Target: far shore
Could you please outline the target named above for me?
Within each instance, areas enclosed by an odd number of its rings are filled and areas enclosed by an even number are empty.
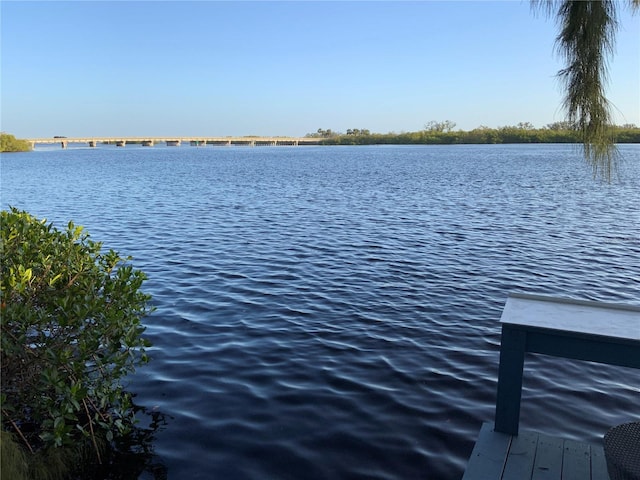
[[[82,143],[94,148],[99,144],[114,145],[122,147],[128,144],[135,144],[150,147],[161,143],[170,146],[179,146],[183,144],[195,146],[218,145],[222,146],[243,145],[247,146],[318,145],[402,145],[507,144],[582,144],[580,133],[574,129],[568,128],[564,121],[541,128],[535,128],[527,123],[497,128],[481,127],[467,131],[451,129],[452,122],[433,122],[423,130],[412,132],[371,133],[365,129],[348,129],[346,133],[320,129],[303,137],[265,136],[208,137],[202,136],[184,137],[93,137],[89,136],[77,137],[64,137],[60,136],[44,138],[16,139],[13,135],[2,133],[2,152],[20,152],[32,150],[38,144],[58,144],[65,149],[69,144]],[[617,144],[640,144],[640,129],[634,125],[613,126],[611,131],[613,142]]]

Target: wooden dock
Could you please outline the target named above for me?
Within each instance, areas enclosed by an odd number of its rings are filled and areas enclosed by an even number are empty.
[[[511,295],[507,301],[501,317],[502,330],[495,417],[495,423],[484,423],[462,480],[609,480],[603,447],[549,436],[542,433],[524,431],[519,433],[519,421],[524,361],[528,352],[640,369],[640,307],[571,300],[529,295]]]
[[[493,423],[484,423],[470,458],[462,480],[609,480],[604,453],[602,446],[553,437],[538,432],[522,431],[516,436],[494,431]]]

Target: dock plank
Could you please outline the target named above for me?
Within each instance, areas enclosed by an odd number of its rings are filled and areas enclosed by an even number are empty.
[[[561,480],[562,476],[562,466],[563,442],[561,439],[542,434],[539,434],[532,478],[532,480]]]
[[[521,431],[517,437],[494,431],[493,423],[484,423],[481,429],[462,480],[609,480],[603,448],[597,445],[554,437],[537,432]]]
[[[573,480],[590,479],[590,446],[585,443],[569,440],[565,440],[562,465],[562,480]]]
[[[607,471],[606,460],[603,447],[599,445],[591,445],[590,453],[591,471],[591,480],[609,480],[610,478]]]
[[[511,435],[494,432],[492,423],[483,423],[476,443],[473,450],[466,470],[462,480],[477,480],[500,479],[504,468],[505,461],[511,442]]]
[[[534,464],[538,440],[538,434],[534,432],[521,432],[519,435],[512,438],[511,447],[508,454],[505,467],[502,478],[504,480],[519,480],[531,478]]]

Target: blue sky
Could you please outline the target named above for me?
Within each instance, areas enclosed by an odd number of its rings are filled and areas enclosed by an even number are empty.
[[[529,1],[400,1],[192,2],[22,2],[1,1],[1,129],[22,138],[59,135],[74,136],[303,135],[321,128],[343,131],[349,128],[363,128],[382,133],[420,130],[429,121],[453,120],[464,131],[483,125],[495,127],[529,121],[538,127],[563,119],[560,85],[555,75],[562,65],[554,50],[556,27],[552,19],[531,12]],[[640,15],[632,16],[625,1],[622,6],[616,53],[611,62],[608,96],[616,108],[616,123],[640,123]]]

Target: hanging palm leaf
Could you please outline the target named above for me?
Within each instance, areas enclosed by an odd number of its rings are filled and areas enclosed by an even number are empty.
[[[558,51],[566,61],[566,66],[558,74],[565,88],[563,104],[567,115],[567,119],[578,131],[583,144],[585,157],[593,166],[594,174],[610,180],[617,163],[618,154],[614,142],[610,105],[605,95],[609,57],[614,51],[615,37],[618,26],[616,14],[619,3],[613,0],[578,1],[576,0],[532,0],[532,7],[545,10],[548,15],[555,16],[561,30],[556,40]],[[640,7],[640,0],[630,0],[631,7],[636,12]]]

